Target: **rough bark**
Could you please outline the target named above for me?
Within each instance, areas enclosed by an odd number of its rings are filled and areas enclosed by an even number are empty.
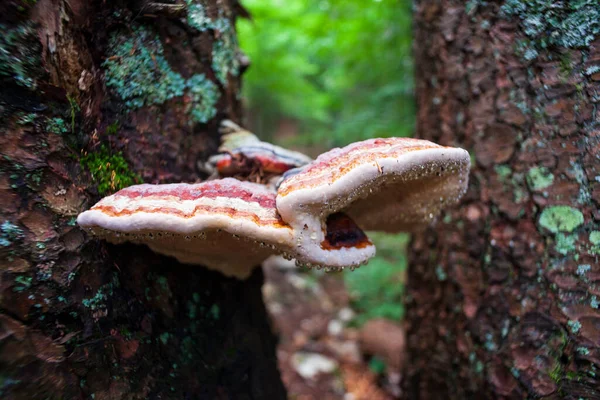
[[[420,0],[416,4],[415,20],[416,90],[418,101],[417,136],[450,145],[462,146],[471,152],[473,164],[469,189],[461,206],[443,216],[436,227],[414,237],[410,261],[407,297],[408,358],[404,384],[408,399],[520,398],[600,398],[600,262],[600,138],[598,106],[600,87],[600,47],[598,19],[600,8],[599,2],[487,1]]]
[[[277,399],[286,397],[276,366],[275,343],[261,297],[262,273],[259,268],[247,281],[233,280],[198,266],[183,265],[138,245],[110,246],[89,237],[75,225],[75,217],[105,194],[135,182],[193,182],[199,179],[196,161],[216,149],[218,122],[225,117],[240,120],[239,88],[241,68],[233,23],[240,6],[234,1],[185,1],[163,5],[144,1],[14,0],[0,4],[0,398],[9,399],[47,398],[52,399],[199,399]]]

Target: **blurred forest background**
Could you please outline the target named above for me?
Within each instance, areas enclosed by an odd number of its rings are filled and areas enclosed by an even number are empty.
[[[411,1],[385,0],[247,0],[243,2],[252,19],[239,19],[237,24],[240,47],[250,60],[250,68],[244,74],[243,99],[247,126],[265,140],[315,156],[331,148],[374,137],[411,136],[414,130],[415,110],[412,47],[412,5]],[[265,299],[281,335],[279,352],[280,368],[290,395],[309,394],[321,396],[336,385],[328,374],[306,386],[292,371],[318,369],[315,354],[328,354],[319,348],[320,344],[328,348],[340,338],[335,325],[345,326],[343,339],[351,339],[353,328],[359,336],[374,336],[366,341],[381,342],[379,336],[395,326],[380,323],[385,320],[400,324],[404,313],[403,298],[406,273],[406,248],[409,238],[407,234],[392,235],[370,232],[369,236],[377,245],[377,255],[368,265],[353,272],[326,276],[322,271],[298,271],[294,268],[281,276],[267,268]],[[394,348],[403,334],[397,335],[379,349],[374,349],[368,363],[372,373],[389,378],[389,368],[398,370],[398,360],[386,359],[381,353],[400,353],[401,349]],[[287,304],[297,306],[290,318],[277,313],[279,307]],[[373,391],[373,378],[359,390]],[[319,319],[313,316],[320,316],[327,329],[317,329]],[[301,353],[313,346],[316,353]],[[343,360],[347,355],[337,355],[332,359]],[[330,308],[321,305],[331,303],[335,305]],[[344,376],[353,375],[344,369]],[[311,384],[321,388],[308,389]],[[370,320],[372,327],[365,327]]]
[[[414,128],[415,116],[413,81],[411,2],[404,0],[246,0],[242,3],[250,11],[251,19],[239,19],[237,27],[241,49],[250,59],[250,67],[244,76],[243,92],[248,124],[262,139],[303,151],[314,157],[331,148],[374,137],[411,136]],[[364,268],[343,275],[348,289],[352,295],[354,308],[360,313],[355,320],[360,326],[368,319],[380,317],[398,320],[403,316],[402,297],[406,261],[404,251],[409,236],[368,233],[378,248],[378,255]]]
[[[286,125],[291,125],[298,134],[292,138],[284,137],[274,139],[286,145],[291,141],[300,144],[317,146],[318,151],[373,137],[408,136],[412,134],[415,116],[411,50],[411,2],[391,0],[370,1],[354,0],[247,0],[243,2],[252,16],[251,20],[239,19],[238,32],[241,48],[251,59],[251,66],[244,78],[244,95],[249,110],[247,114],[253,127],[266,139],[271,139]]]

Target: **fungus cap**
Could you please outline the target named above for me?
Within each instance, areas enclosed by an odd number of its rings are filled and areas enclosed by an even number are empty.
[[[216,168],[219,175],[223,177],[255,172],[257,170],[264,174],[279,175],[292,168],[304,165],[312,161],[310,157],[298,152],[285,149],[281,147],[262,141],[252,133],[242,128],[229,120],[225,120],[220,124],[221,144],[219,148],[220,154],[211,157],[208,162]]]
[[[275,209],[274,193],[265,186],[227,178],[196,184],[170,184],[156,185],[144,184],[129,187],[103,199],[90,209],[79,215],[77,221],[80,226],[113,243],[129,241],[147,245],[156,252],[172,256],[184,263],[201,264],[230,276],[245,278],[250,274],[252,268],[274,253],[274,249],[292,240],[291,228],[282,221]]]
[[[263,185],[227,178],[195,184],[138,185],[129,187],[103,199],[87,211],[80,214],[77,220],[78,224],[93,234],[114,243],[130,242],[147,245],[157,253],[173,256],[181,262],[191,264],[199,264],[243,280],[249,276],[253,268],[273,254],[283,254],[297,259],[303,264],[337,268],[358,266],[374,255],[374,247],[359,228],[346,216],[340,215],[327,221],[316,221],[316,225],[310,227],[310,231],[319,231],[321,235],[308,237],[300,243],[298,235],[302,236],[303,232],[296,232],[281,218],[276,209],[275,191]]]
[[[441,146],[425,140],[405,138],[368,139],[342,148],[336,148],[321,155],[313,162],[301,168],[287,172],[278,186],[277,207],[282,218],[295,227],[318,213],[327,215],[342,211],[346,213],[363,229],[392,232],[411,231],[427,225],[446,207],[457,203],[467,189],[470,160],[468,152],[463,149]]]

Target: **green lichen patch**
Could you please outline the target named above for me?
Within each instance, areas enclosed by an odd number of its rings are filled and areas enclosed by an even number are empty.
[[[132,184],[141,182],[141,178],[130,169],[129,165],[123,156],[121,152],[113,154],[110,153],[106,146],[101,146],[99,150],[85,155],[80,160],[80,165],[89,171],[93,180],[97,184],[99,193],[104,194],[117,191]]]
[[[508,179],[512,173],[510,166],[503,164],[502,165],[498,165],[494,167],[495,173],[499,176],[500,180],[500,181],[504,182],[508,180]]]
[[[239,62],[237,54],[238,50],[238,45],[235,31],[229,19],[225,18],[218,18],[214,24],[215,30],[219,31],[218,39],[213,46],[212,63],[213,70],[218,79],[223,85],[227,85],[228,75],[237,76],[239,73]]]
[[[577,162],[571,161],[570,163],[571,165],[568,171],[575,180],[580,186],[579,190],[578,203],[585,204],[589,202],[591,198],[591,195],[586,175],[583,166]]]
[[[90,309],[94,311],[101,309],[106,308],[106,301],[113,295],[114,289],[120,286],[118,275],[114,274],[111,281],[101,286],[100,287],[93,297],[88,298],[84,298],[82,301],[83,306]]]
[[[202,5],[191,0],[186,0],[187,8],[187,21],[188,25],[198,30],[199,31],[203,31],[209,28],[213,27],[211,19],[207,16],[206,8]]]
[[[558,206],[551,206],[544,209],[541,214],[539,221],[540,226],[553,233],[564,232],[571,232],[584,223],[584,219],[583,214],[578,210],[569,206],[560,205]]]
[[[552,47],[573,48],[587,48],[600,32],[600,5],[597,0],[558,1],[550,0],[507,0],[501,9],[506,17],[516,17],[520,19],[522,29],[528,39],[519,43],[518,51],[525,59],[530,60],[536,59],[540,52]]]
[[[554,180],[554,176],[547,168],[543,167],[532,167],[527,173],[527,183],[530,189],[535,191],[542,190],[548,187],[552,184]]]
[[[192,102],[190,103],[187,111],[190,116],[192,121],[202,123],[206,122],[216,115],[217,111],[215,105],[220,97],[220,93],[214,83],[206,78],[204,74],[198,74],[191,77],[187,82],[187,86],[189,89],[188,95],[192,98]]]
[[[50,118],[47,123],[46,127],[47,131],[56,134],[60,135],[63,134],[68,133],[69,130],[67,125],[64,120],[65,119],[59,118]]]
[[[13,28],[0,24],[0,52],[0,78],[6,77],[12,80],[19,85],[32,90],[36,88],[36,84],[35,77],[39,76],[42,72],[40,56],[41,52],[41,47],[35,29],[28,25],[23,25]]]
[[[589,233],[589,241],[591,245],[589,249],[589,253],[595,255],[600,255],[600,231],[595,230]]]
[[[556,236],[556,243],[555,248],[560,254],[564,255],[568,255],[576,250],[577,235],[565,235],[559,232]]]
[[[213,46],[212,59],[212,68],[217,78],[223,85],[227,85],[228,79],[228,75],[238,76],[240,66],[238,56],[239,47],[235,30],[229,18],[222,15],[218,18],[213,20],[207,15],[206,8],[202,5],[192,0],[186,0],[188,10],[187,17],[187,22],[189,26],[201,32],[210,29],[216,32],[216,40]]]
[[[578,333],[581,328],[581,324],[579,321],[573,320],[569,320],[567,323],[568,327],[570,328],[571,332],[575,334]]]
[[[21,239],[24,235],[22,229],[16,225],[9,221],[4,221],[0,226],[0,246],[7,247],[11,245],[15,241]]]
[[[156,34],[143,27],[135,27],[132,34],[121,32],[116,32],[111,36],[107,59],[103,65],[106,70],[106,84],[123,102],[126,107],[131,110],[146,106],[162,104],[168,100],[188,94],[193,102],[188,108],[193,120],[199,122],[206,122],[216,115],[216,109],[215,104],[219,97],[218,87],[202,74],[195,74],[189,80],[172,70],[164,55],[163,45]]]

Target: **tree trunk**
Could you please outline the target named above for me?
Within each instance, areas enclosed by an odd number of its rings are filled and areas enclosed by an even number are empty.
[[[75,217],[106,194],[137,182],[193,182],[198,180],[197,161],[215,150],[218,142],[217,127],[221,118],[240,119],[240,62],[234,25],[239,6],[236,1],[188,0],[169,5],[143,1],[15,0],[0,4],[0,358],[0,397],[8,399],[213,399],[280,399],[286,396],[276,368],[275,342],[261,296],[263,276],[260,268],[246,281],[231,279],[198,266],[184,265],[137,245],[110,246],[86,236],[75,224]]]
[[[407,292],[408,358],[404,381],[407,399],[523,398],[600,399],[600,138],[598,106],[600,89],[600,4],[596,1],[488,1],[420,0],[415,7],[416,90],[418,101],[418,137],[470,150],[473,162],[468,193],[459,207],[446,213],[435,227],[413,237]]]

